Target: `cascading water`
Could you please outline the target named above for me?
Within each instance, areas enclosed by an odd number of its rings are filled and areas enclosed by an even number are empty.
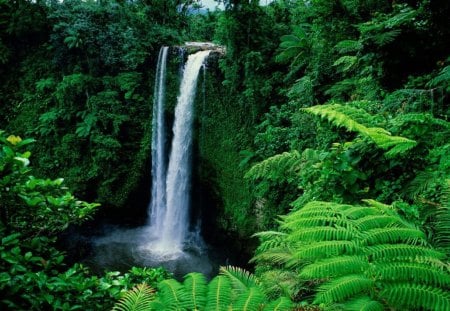
[[[164,219],[166,200],[166,162],[165,139],[165,119],[164,115],[166,70],[167,63],[168,47],[161,47],[159,54],[156,74],[154,94],[152,130],[152,143],[151,147],[152,161],[152,187],[150,209],[150,225],[156,235],[161,231],[161,219]]]
[[[185,274],[194,271],[210,275],[218,269],[219,263],[224,264],[229,259],[221,258],[218,250],[205,245],[200,235],[199,227],[189,232],[190,221],[189,217],[191,185],[192,157],[194,102],[199,74],[210,50],[198,52],[189,56],[183,70],[179,94],[177,99],[170,156],[167,156],[166,139],[165,109],[166,71],[168,60],[169,48],[163,47],[160,51],[156,73],[152,128],[152,182],[151,201],[149,205],[149,212],[150,220],[147,226],[130,229],[108,228],[108,235],[94,240],[95,257],[91,260],[100,272],[105,268],[127,270],[134,265],[153,267],[163,266],[169,271],[180,277]]]
[[[152,219],[152,229],[158,230],[157,239],[152,246],[156,252],[168,255],[182,252],[184,243],[188,234],[190,191],[191,167],[192,139],[193,115],[193,104],[195,96],[198,77],[204,61],[208,56],[211,51],[207,50],[198,52],[189,56],[183,72],[179,94],[175,111],[175,119],[173,127],[173,137],[170,157],[167,171],[165,200],[166,199],[164,212],[160,210],[160,206],[151,206],[156,209],[158,213],[153,213],[157,218]],[[156,187],[164,188],[159,183]],[[154,179],[160,177],[154,175]]]

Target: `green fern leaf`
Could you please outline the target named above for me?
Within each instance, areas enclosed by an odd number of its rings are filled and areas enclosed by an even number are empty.
[[[367,296],[362,296],[364,297],[360,297],[351,300],[344,305],[344,309],[350,311],[383,311],[384,307],[380,302],[373,300]]]
[[[253,257],[250,261],[251,262],[269,262],[273,264],[285,264],[292,260],[293,259],[293,255],[290,249],[288,248],[276,248],[274,249],[270,249],[266,251],[259,253]]]
[[[384,286],[380,293],[380,297],[388,302],[389,305],[394,306],[398,309],[410,310],[414,309],[437,310],[450,310],[450,295],[448,291],[424,285],[404,283],[405,284],[393,284]]]
[[[347,275],[333,280],[325,283],[318,288],[318,292],[315,298],[314,303],[324,303],[326,304],[336,302],[341,302],[357,294],[369,292],[374,285],[374,281],[361,275]]]
[[[252,287],[258,287],[259,283],[256,277],[247,271],[243,269],[236,267],[229,266],[225,267],[220,267],[219,273],[227,277],[231,283],[234,290],[238,293],[242,293],[248,291]]]
[[[439,252],[429,248],[422,246],[403,244],[382,244],[378,245],[374,245],[366,248],[366,254],[374,260],[381,260],[386,259],[397,260],[400,258],[431,258],[442,259],[446,256]]]
[[[185,280],[183,284],[183,293],[181,306],[188,310],[199,310],[203,309],[206,303],[206,296],[208,288],[204,275],[200,273],[193,272],[185,275]]]
[[[384,129],[375,127],[368,127],[356,121],[345,113],[344,106],[336,104],[316,106],[301,109],[304,111],[324,118],[336,126],[343,127],[350,131],[356,132],[363,136],[372,140],[376,145],[382,149],[391,149],[386,152],[386,157],[394,157],[408,151],[417,145],[417,142],[403,137],[393,136]]]
[[[115,311],[146,311],[151,309],[151,303],[154,298],[154,290],[146,284],[143,283],[138,285],[132,289],[126,292],[124,296],[115,304],[112,310]]]
[[[416,229],[410,228],[390,227],[392,228],[380,228],[372,229],[366,232],[366,236],[362,243],[369,245],[406,242],[413,243],[424,242],[426,237],[422,231]]]
[[[367,231],[376,228],[391,227],[395,225],[399,226],[403,224],[400,218],[399,217],[383,215],[371,215],[355,220],[355,222],[358,228],[362,231]]]
[[[338,227],[338,228],[324,226],[320,227],[316,226],[318,227],[306,228],[296,231],[289,235],[288,240],[293,242],[296,241],[308,242],[319,241],[347,240],[349,241],[355,239],[359,232],[350,230],[347,228]]]
[[[298,261],[305,261],[314,260],[337,256],[344,255],[352,255],[360,250],[357,244],[353,241],[321,241],[308,245],[303,245],[292,255],[292,259],[288,263],[289,267],[290,266],[298,264]]]
[[[282,297],[268,304],[264,307],[263,311],[284,311],[293,310],[294,305],[293,305],[292,301],[285,297]]]
[[[232,293],[232,287],[230,282],[228,278],[224,276],[217,276],[209,283],[208,287],[207,302],[205,310],[218,311],[228,311],[231,303]]]
[[[375,273],[380,280],[409,281],[421,284],[426,284],[434,286],[445,287],[450,286],[450,276],[447,271],[436,269],[430,269],[429,265],[421,263],[409,262],[377,264]]]
[[[265,296],[259,288],[255,287],[252,287],[246,291],[245,291],[238,295],[237,300],[233,304],[233,309],[243,311],[254,311],[261,310],[261,307],[266,300]]]
[[[313,279],[317,278],[322,279],[339,276],[350,274],[361,273],[369,268],[369,264],[367,260],[360,256],[340,256],[317,261],[312,264],[305,266],[300,273],[300,276],[309,279]]]
[[[158,285],[159,292],[158,294],[158,298],[164,305],[167,309],[172,310],[181,310],[181,302],[182,298],[180,294],[182,295],[182,285],[174,279],[168,279],[161,281]]]

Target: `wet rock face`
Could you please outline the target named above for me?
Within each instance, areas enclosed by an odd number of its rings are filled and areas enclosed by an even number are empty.
[[[225,54],[226,50],[224,46],[222,46],[215,44],[211,42],[185,42],[184,46],[180,46],[181,48],[185,48],[189,54],[195,53],[201,50],[210,50],[214,52],[216,52],[220,54]]]

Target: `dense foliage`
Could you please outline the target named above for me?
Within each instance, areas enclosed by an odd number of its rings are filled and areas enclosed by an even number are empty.
[[[450,226],[450,54],[449,1],[441,0],[360,1],[356,0],[277,0],[263,6],[255,0],[223,1],[225,11],[201,12],[194,0],[83,1],[79,0],[54,1],[0,0],[0,127],[9,133],[0,132],[0,237],[0,286],[1,306],[11,309],[105,309],[139,282],[115,307],[118,311],[136,308],[222,309],[257,310],[265,308],[306,310],[323,309],[364,310],[402,309],[446,310],[450,308],[449,286]],[[167,279],[164,271],[135,268],[129,273],[93,276],[82,266],[65,267],[63,254],[54,247],[54,238],[71,224],[79,224],[95,211],[127,210],[130,201],[148,175],[151,106],[155,63],[160,45],[177,45],[186,40],[212,40],[226,47],[226,53],[218,59],[209,59],[203,106],[197,102],[195,176],[208,202],[202,214],[208,218],[204,223],[213,239],[221,240],[224,234],[234,237],[241,250],[251,251],[250,236],[259,230],[260,245],[254,254],[255,277],[239,269],[225,269],[209,283],[199,274],[189,274],[183,283]],[[169,103],[167,115],[171,119],[173,107]],[[177,77],[169,77],[170,83],[176,84]],[[100,202],[102,207],[81,200]],[[34,169],[29,167],[32,152]],[[65,186],[73,190],[79,201]]]

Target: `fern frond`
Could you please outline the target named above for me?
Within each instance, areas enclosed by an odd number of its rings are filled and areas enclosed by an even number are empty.
[[[301,282],[301,279],[295,270],[288,270],[272,269],[260,275],[260,277],[262,286],[266,294],[277,297],[283,296],[288,297],[294,297],[297,295],[299,283]]]
[[[386,157],[393,157],[409,150],[417,145],[417,142],[403,137],[393,136],[384,129],[375,127],[367,127],[350,117],[344,112],[342,112],[343,106],[338,104],[315,106],[301,109],[304,111],[328,120],[331,123],[336,126],[345,128],[349,131],[356,132],[365,137],[371,140],[380,148],[385,150],[391,148],[386,153]]]
[[[300,241],[305,242],[322,241],[345,240],[349,241],[355,239],[359,232],[348,228],[336,227],[329,227],[323,226],[321,227],[314,227],[301,229],[291,233],[288,238],[289,241]]]
[[[224,276],[228,278],[234,290],[238,293],[242,293],[248,290],[252,287],[256,287],[260,284],[257,279],[254,275],[247,271],[243,269],[236,267],[228,266],[226,267],[220,267],[219,273]]]
[[[371,299],[370,297],[366,296],[362,296],[351,300],[344,305],[344,309],[350,311],[382,311],[384,310],[384,306],[379,302]]]
[[[232,291],[231,284],[227,277],[223,276],[217,276],[209,283],[208,287],[207,302],[205,310],[218,311],[228,311],[231,303]]]
[[[388,285],[384,286],[380,293],[380,298],[385,299],[389,305],[394,306],[399,309],[410,310],[415,309],[438,310],[450,310],[450,295],[448,291],[424,285],[404,283]]]
[[[279,236],[272,239],[267,240],[261,243],[259,247],[257,249],[257,253],[265,252],[270,250],[277,249],[289,249],[291,242],[287,241],[285,237]]]
[[[154,300],[155,294],[154,290],[145,283],[143,283],[136,286],[130,290],[126,292],[124,296],[115,304],[112,310],[115,311],[146,311],[150,310],[150,306],[152,301]]]
[[[183,293],[181,306],[188,310],[199,310],[203,309],[206,303],[206,296],[208,288],[204,275],[200,273],[193,272],[186,275],[183,284]]]
[[[368,261],[361,256],[340,256],[317,261],[312,264],[305,266],[302,270],[299,275],[304,278],[308,279],[312,279],[319,278],[319,279],[340,276],[349,274],[361,273],[370,267]]]
[[[308,245],[303,245],[292,255],[292,259],[288,263],[289,266],[295,265],[300,261],[307,261],[320,259],[342,255],[353,255],[356,251],[360,249],[354,241],[321,241]]]
[[[285,297],[282,297],[268,304],[264,307],[263,311],[283,311],[292,310],[294,306],[294,305],[291,300]]]
[[[399,226],[403,224],[403,223],[399,217],[382,215],[371,215],[355,220],[356,224],[361,231],[367,231],[376,228],[390,227],[395,225]]]
[[[399,258],[418,258],[416,257],[443,259],[444,255],[441,253],[432,249],[422,246],[403,244],[383,244],[379,245],[374,245],[366,248],[365,251],[368,256],[374,260],[396,260]]]
[[[446,179],[442,197],[442,207],[437,209],[435,219],[433,222],[434,235],[434,241],[437,247],[443,250],[450,257],[450,179]]]
[[[285,152],[268,158],[263,161],[256,164],[251,167],[249,171],[245,174],[244,178],[253,180],[264,179],[273,180],[285,176],[287,172],[292,172],[298,169],[300,163],[301,157],[299,151],[293,151],[291,152]]]
[[[442,287],[447,287],[450,283],[450,275],[447,271],[438,269],[430,269],[430,266],[426,264],[411,262],[406,262],[394,263],[377,264],[375,275],[381,280],[406,281],[414,282],[420,284],[425,284]]]
[[[285,264],[291,260],[292,260],[292,255],[293,257],[291,250],[286,248],[278,248],[276,249],[270,249],[267,251],[262,252],[255,255],[250,261],[251,263],[254,262],[268,262],[272,264]]]
[[[182,291],[182,286],[180,283],[173,279],[168,279],[162,281],[158,283],[158,287],[159,291],[158,294],[158,298],[166,307],[173,306],[180,306],[182,297],[180,295],[181,289]]]
[[[261,305],[265,302],[266,298],[262,291],[257,287],[252,287],[238,295],[237,300],[233,304],[233,309],[243,311],[256,311],[261,310]]]
[[[357,294],[362,293],[369,292],[374,285],[374,281],[361,275],[348,275],[346,276],[340,277],[328,282],[324,283],[323,285],[319,286],[317,294],[315,298],[314,303],[324,303],[326,304],[336,302],[341,302]]]
[[[378,228],[372,229],[366,232],[366,236],[363,241],[366,245],[386,244],[391,243],[397,243],[406,242],[413,243],[424,242],[426,238],[425,234],[421,231],[417,229],[409,228],[393,227],[388,228]]]
[[[373,209],[363,206],[352,206],[354,207],[348,209],[345,211],[343,211],[343,215],[344,215],[349,218],[354,219],[358,219],[365,216],[379,215],[379,212]]]
[[[287,223],[282,223],[281,228],[293,231],[301,228],[306,228],[322,226],[336,226],[349,228],[354,227],[350,220],[345,218],[321,216],[315,216],[311,217],[303,217],[299,219],[294,220]]]
[[[355,52],[359,51],[362,47],[362,46],[361,42],[353,40],[344,40],[335,45],[335,49],[339,52],[337,53],[345,54],[343,53]]]

